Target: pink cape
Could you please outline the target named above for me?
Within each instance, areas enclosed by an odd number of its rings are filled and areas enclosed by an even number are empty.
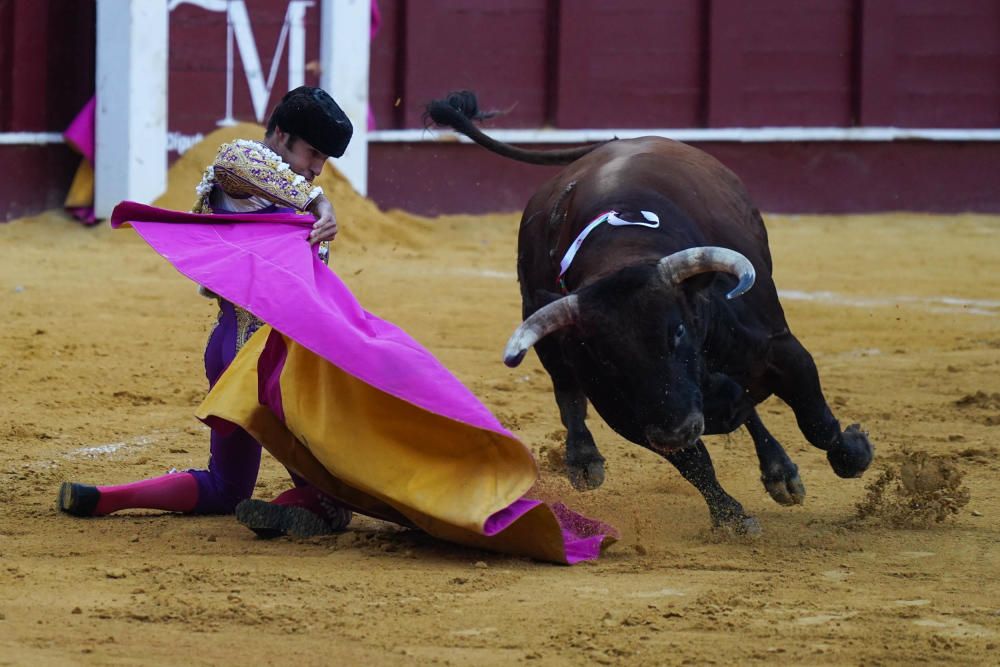
[[[400,328],[365,311],[337,275],[318,259],[315,248],[306,243],[313,220],[310,216],[288,213],[237,215],[209,215],[176,212],[124,201],[115,208],[110,221],[114,229],[128,224],[183,275],[250,312],[307,349],[369,385],[427,411],[518,441],[477,398],[424,348]],[[618,538],[614,528],[576,514],[555,503],[551,508],[562,528],[568,563],[597,558],[602,544]],[[506,528],[540,502],[524,498],[486,519],[482,534],[490,535]]]

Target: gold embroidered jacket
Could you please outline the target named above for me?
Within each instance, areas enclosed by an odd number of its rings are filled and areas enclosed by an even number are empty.
[[[206,171],[205,177],[197,189],[199,196],[193,212],[212,213],[212,190],[217,187],[232,200],[254,200],[252,208],[261,209],[273,204],[305,211],[322,192],[322,188],[310,184],[304,177],[293,172],[278,155],[259,142],[244,140],[239,140],[221,145],[212,165]]]
[[[212,213],[212,200],[221,200],[230,207],[248,212],[265,209],[273,204],[305,211],[322,192],[321,188],[313,185],[294,172],[269,147],[254,141],[238,140],[222,145],[197,190],[199,197],[193,209],[195,213]],[[245,309],[234,306],[237,323],[236,350],[240,349],[249,338],[263,323]],[[206,296],[219,297],[204,290]]]

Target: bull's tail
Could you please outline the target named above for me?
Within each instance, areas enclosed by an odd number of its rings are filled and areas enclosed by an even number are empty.
[[[531,150],[518,148],[491,138],[480,130],[472,121],[485,119],[494,116],[496,112],[485,113],[479,110],[477,98],[472,91],[457,91],[448,94],[446,98],[430,102],[426,107],[424,117],[439,127],[449,127],[458,132],[467,136],[478,144],[495,153],[519,161],[539,165],[566,165],[589,153],[607,142],[602,142],[571,149],[541,150]]]

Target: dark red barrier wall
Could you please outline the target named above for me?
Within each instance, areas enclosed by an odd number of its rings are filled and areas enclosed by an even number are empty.
[[[372,69],[373,103],[381,127],[418,127],[421,104],[457,86],[477,89],[484,108],[512,108],[509,114],[490,122],[490,127],[627,128],[806,126],[828,127],[877,126],[973,128],[1000,128],[1000,3],[995,0],[635,0],[559,0],[515,2],[424,0],[419,6],[399,0],[382,0],[387,29],[375,40]],[[711,143],[702,145],[742,176],[764,210],[838,212],[896,209],[944,211],[1000,211],[1000,142]],[[469,145],[373,144],[368,192],[382,205],[429,213],[520,209],[544,176],[544,170],[509,162]],[[546,99],[518,84],[537,81],[545,71]]]
[[[0,132],[61,132],[93,93],[95,60],[95,6],[93,2],[67,2],[60,0],[0,0]],[[4,165],[0,182],[0,222],[61,204],[70,183],[77,159],[76,155],[65,145],[33,146],[0,145],[0,164]]]
[[[999,149],[994,143],[902,141],[898,142],[719,143],[696,143],[738,174],[747,186],[758,207],[765,211],[793,213],[817,212],[838,213],[893,210],[949,212],[963,211],[1000,212],[999,183],[996,166],[1000,161]],[[370,149],[369,193],[381,206],[435,214],[465,212],[520,211],[537,188],[558,170],[513,162],[475,146],[448,144],[373,144]]]
[[[995,0],[923,0],[891,1],[864,0],[859,28],[862,47],[860,124],[913,127],[1000,127],[1000,3]]]
[[[458,0],[379,0],[383,22],[371,50],[371,102],[379,128],[420,128],[423,104],[451,89],[469,86],[478,92],[484,107],[508,110],[491,127],[615,128],[638,127],[872,126],[1000,128],[1000,2],[993,0]],[[1000,211],[1000,183],[995,182],[1000,143],[898,142],[894,143],[714,144],[707,146],[749,181],[763,208],[788,211],[842,211],[893,208]],[[95,0],[0,0],[0,131],[61,131],[93,92]],[[378,203],[424,212],[518,209],[540,176],[468,146],[374,144],[369,189]],[[184,3],[171,12],[169,131],[190,135],[210,132],[226,114],[226,15]],[[64,146],[0,147],[0,159],[19,166],[14,177],[0,180],[0,219],[55,204],[66,188],[76,157]],[[261,66],[268,74],[289,0],[246,0]],[[319,1],[306,10],[306,84],[319,82]],[[255,120],[239,52],[234,54],[233,115],[240,120]],[[267,106],[271,109],[287,86],[287,61],[283,55]],[[426,179],[429,172],[448,186],[439,193]]]
[[[387,22],[372,46],[373,107],[384,128],[419,127],[422,104],[454,87],[474,87],[487,105],[503,109],[513,106],[512,113],[494,123],[498,127],[618,128],[805,126],[997,127],[1000,123],[1000,2],[989,0],[621,0],[461,0],[379,0]]]
[[[703,48],[706,40],[707,3],[697,0],[653,3],[641,0],[626,0],[611,3],[598,0],[582,0],[572,3],[559,3],[553,113],[550,118],[554,126],[564,128],[697,127],[704,125],[704,100],[707,81],[706,60]]]
[[[856,119],[852,106],[854,88],[852,66],[855,55],[854,28],[855,0],[802,0],[792,3],[781,0],[762,0],[750,3],[742,0],[712,0],[711,5],[708,40],[709,78],[706,125],[712,127],[795,126],[851,126]]]
[[[95,60],[95,6],[93,2],[67,2],[60,0],[0,0],[0,132],[32,132],[62,130],[93,93]]]

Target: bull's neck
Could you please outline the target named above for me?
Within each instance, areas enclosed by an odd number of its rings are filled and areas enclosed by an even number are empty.
[[[577,290],[631,265],[654,262],[665,255],[696,244],[696,240],[686,238],[684,227],[673,224],[671,220],[652,212],[652,216],[640,217],[633,214],[634,223],[610,224],[601,218],[614,211],[605,211],[589,216],[583,216],[574,224],[566,226],[551,255],[560,288],[566,293]]]

